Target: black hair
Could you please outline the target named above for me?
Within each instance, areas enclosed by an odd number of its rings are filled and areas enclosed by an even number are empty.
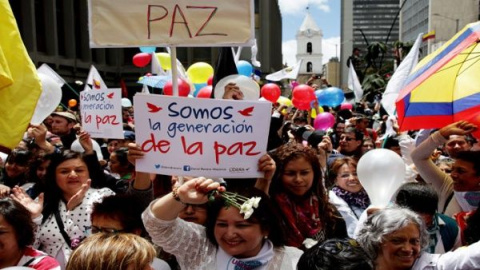
[[[391,149],[393,147],[397,147],[401,146],[399,144],[398,137],[396,136],[387,136],[384,141],[382,147],[383,148],[387,149]]]
[[[373,262],[365,251],[355,239],[337,239],[333,238],[321,243],[319,243],[304,252],[300,258],[297,265],[297,269],[302,270],[373,270]]]
[[[467,221],[467,225],[464,231],[464,238],[467,245],[473,244],[474,243],[480,241],[480,212],[477,207],[477,209],[473,214],[468,217]],[[480,207],[480,202],[479,205]]]
[[[56,168],[62,163],[68,160],[77,159],[83,160],[83,155],[77,152],[69,150],[65,150],[58,153],[52,154],[52,160],[47,170],[46,177],[46,183],[44,207],[42,214],[43,214],[43,218],[42,223],[46,221],[54,212],[58,210],[58,205],[60,201],[63,197],[63,192],[58,186],[56,182]]]
[[[355,139],[358,140],[362,140],[362,142],[364,138],[364,134],[359,130],[354,127],[346,127],[343,133],[343,134],[348,133],[353,133],[355,135]]]
[[[475,170],[475,174],[476,176],[480,176],[480,151],[462,151],[458,153],[456,157],[456,160],[462,160],[469,163],[473,164],[473,169]]]
[[[21,204],[8,197],[0,199],[0,214],[6,222],[10,224],[14,229],[17,242],[19,248],[23,249],[30,245],[34,244],[35,236],[34,232],[35,228],[35,225],[32,220],[30,212]]]
[[[438,195],[434,189],[429,185],[424,183],[410,182],[402,185],[398,190],[395,200],[396,204],[400,206],[408,208],[413,211],[418,213],[427,214],[435,214],[438,208]]]
[[[107,217],[111,219],[116,220],[120,222],[122,226],[124,231],[132,234],[134,230],[141,229],[142,236],[146,236],[146,231],[141,218],[141,215],[144,210],[144,208],[139,198],[135,196],[131,195],[121,194],[123,195],[116,194],[118,195],[113,195],[104,197],[102,201],[94,203],[92,208],[91,219],[98,217]]]
[[[280,218],[276,208],[273,205],[270,199],[263,191],[251,187],[240,190],[239,194],[248,198],[257,197],[261,198],[258,206],[254,211],[252,215],[248,220],[254,223],[258,223],[263,231],[268,231],[268,239],[272,242],[274,246],[279,247],[284,246],[286,241],[285,234],[280,224]],[[207,237],[212,244],[218,245],[214,235],[214,232],[217,219],[221,209],[225,208],[225,201],[221,198],[217,198],[214,202],[208,205],[206,227],[206,231]]]
[[[20,149],[13,149],[9,155],[7,157],[5,161],[5,163],[15,163],[24,166],[28,166],[30,161],[32,157],[32,153],[28,150]]]
[[[134,171],[135,167],[135,166],[128,161],[128,148],[126,147],[122,147],[114,151],[119,162],[121,166],[125,168],[129,171]]]

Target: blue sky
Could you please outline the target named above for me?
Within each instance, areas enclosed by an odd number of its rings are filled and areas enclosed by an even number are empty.
[[[311,14],[317,24],[323,30],[323,40],[322,44],[323,56],[323,62],[326,63],[332,57],[336,56],[336,48],[335,44],[340,44],[340,5],[341,0],[278,0],[282,16],[282,25],[283,29],[282,34],[283,44],[282,48],[283,58],[283,63],[286,63],[290,66],[295,64],[296,44],[295,36],[302,23],[306,13],[307,5]],[[338,58],[340,54],[340,45],[337,48]]]

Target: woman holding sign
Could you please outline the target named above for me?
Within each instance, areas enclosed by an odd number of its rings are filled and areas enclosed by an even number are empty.
[[[279,221],[277,212],[269,198],[264,192],[254,188],[245,188],[239,193],[228,192],[220,183],[202,177],[198,177],[175,186],[172,192],[153,202],[143,213],[144,224],[154,243],[160,246],[163,250],[176,256],[181,269],[278,269],[283,270],[296,269],[296,264],[302,252],[294,247],[285,247],[285,237],[282,229],[278,227]],[[191,205],[204,205],[207,204],[207,220],[205,226],[186,221],[180,218],[181,212]],[[265,155],[259,159],[259,170],[264,172],[265,181],[270,181],[275,169],[275,164],[271,156]],[[137,145],[129,144],[129,156],[132,160],[140,158],[144,155]]]
[[[283,231],[277,227],[279,221],[275,209],[265,193],[255,188],[245,189],[239,194],[228,192],[218,182],[200,177],[189,181],[176,188],[169,194],[153,202],[143,214],[144,225],[155,243],[166,251],[176,256],[181,269],[270,269],[291,270],[296,269],[297,262],[302,253],[299,249],[284,246]],[[204,204],[209,201],[213,201],[208,207],[208,218],[206,227],[179,219],[178,213],[189,204]]]

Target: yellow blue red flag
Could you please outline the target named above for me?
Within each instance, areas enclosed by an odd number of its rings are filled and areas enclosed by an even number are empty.
[[[396,101],[396,105],[399,124],[401,130],[409,130],[433,128],[438,128],[460,120],[466,120],[480,124],[480,98],[480,21],[468,25],[437,50],[420,61],[409,75]]]
[[[8,0],[0,0],[0,55],[0,73],[4,74],[1,81],[0,90],[0,148],[5,151],[7,149],[13,149],[21,140],[28,126],[41,93],[41,82],[37,75],[36,69],[28,54],[21,38],[17,24]]]

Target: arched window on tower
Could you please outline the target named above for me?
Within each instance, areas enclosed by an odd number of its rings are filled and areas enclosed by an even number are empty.
[[[308,62],[306,68],[306,72],[312,72],[313,66],[311,62]]]
[[[313,43],[309,42],[307,44],[307,52],[308,54],[312,54],[312,44]]]

